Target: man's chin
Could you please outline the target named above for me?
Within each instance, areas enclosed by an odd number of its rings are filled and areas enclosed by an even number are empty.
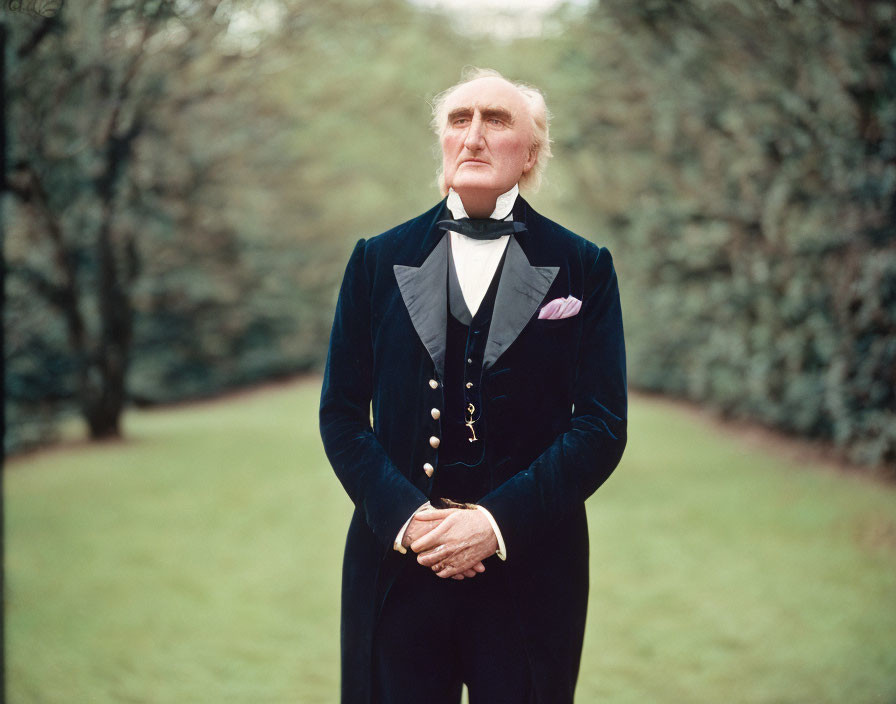
[[[493,179],[487,178],[465,178],[456,180],[450,185],[462,198],[466,194],[472,196],[493,193],[501,194],[500,186],[496,184]]]

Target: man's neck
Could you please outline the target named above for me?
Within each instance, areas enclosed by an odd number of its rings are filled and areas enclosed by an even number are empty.
[[[478,191],[474,193],[459,193],[465,209],[470,218],[483,219],[488,218],[495,209],[497,199],[500,194],[492,192],[484,193]]]
[[[449,200],[449,205],[455,218],[464,216],[475,219],[486,219],[492,217],[503,220],[511,210],[519,192],[517,185],[503,193],[497,193],[491,192],[484,194],[480,191],[460,193],[451,189],[459,199],[463,209],[462,213],[455,212],[456,207],[451,205],[453,201]],[[503,212],[495,212],[499,210]]]

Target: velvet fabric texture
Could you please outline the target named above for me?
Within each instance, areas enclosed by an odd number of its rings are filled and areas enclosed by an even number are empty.
[[[484,470],[490,491],[479,502],[496,518],[507,547],[508,596],[524,637],[538,703],[572,703],[583,641],[589,577],[585,500],[604,482],[618,464],[626,443],[627,402],[623,330],[617,281],[610,253],[538,214],[520,197],[513,216],[528,228],[509,238],[480,379],[483,408],[489,430]],[[424,462],[439,470],[438,452],[429,439],[441,436],[440,420],[432,418],[431,408],[442,409],[447,313],[448,236],[436,223],[447,215],[444,200],[427,212],[374,238],[358,241],[349,259],[336,308],[321,397],[320,426],[326,454],[355,507],[346,542],[343,571],[341,643],[343,704],[370,703],[373,635],[384,600],[400,569],[425,569],[391,548],[394,538],[409,516],[430,497],[434,480],[424,472]],[[539,318],[540,308],[554,300],[571,296],[582,301],[579,313],[558,319]]]

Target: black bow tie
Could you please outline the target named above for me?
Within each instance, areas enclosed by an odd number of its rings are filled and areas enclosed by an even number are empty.
[[[439,228],[456,232],[477,240],[493,240],[505,235],[522,232],[528,228],[521,222],[490,219],[480,219],[462,218],[458,220],[442,220],[437,223]]]

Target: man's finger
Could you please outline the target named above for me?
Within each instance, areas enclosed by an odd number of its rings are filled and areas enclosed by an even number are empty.
[[[451,579],[457,580],[461,580],[465,578],[470,578],[475,577],[477,573],[472,570],[467,570],[463,572],[452,576]]]
[[[443,520],[460,509],[429,509],[415,514],[414,518],[419,520],[432,521],[439,521]]]
[[[445,565],[443,569],[436,571],[437,576],[441,578],[445,578],[452,577],[463,572],[461,568],[449,565]]]
[[[417,554],[435,547],[442,543],[442,537],[448,529],[444,522],[411,543],[411,549]]]
[[[432,521],[426,522],[418,521],[415,516],[409,525],[405,533],[404,540],[405,547],[409,547],[414,541],[426,535],[433,530],[437,528],[440,524]]]
[[[471,564],[470,558],[460,554],[435,550],[418,556],[418,563],[429,568],[440,577],[451,577],[458,574],[463,574],[468,577],[473,577],[485,570],[481,562]]]
[[[417,560],[419,564],[427,567],[431,567],[440,562],[450,558],[450,555],[443,545],[439,545],[431,550],[418,554]]]

